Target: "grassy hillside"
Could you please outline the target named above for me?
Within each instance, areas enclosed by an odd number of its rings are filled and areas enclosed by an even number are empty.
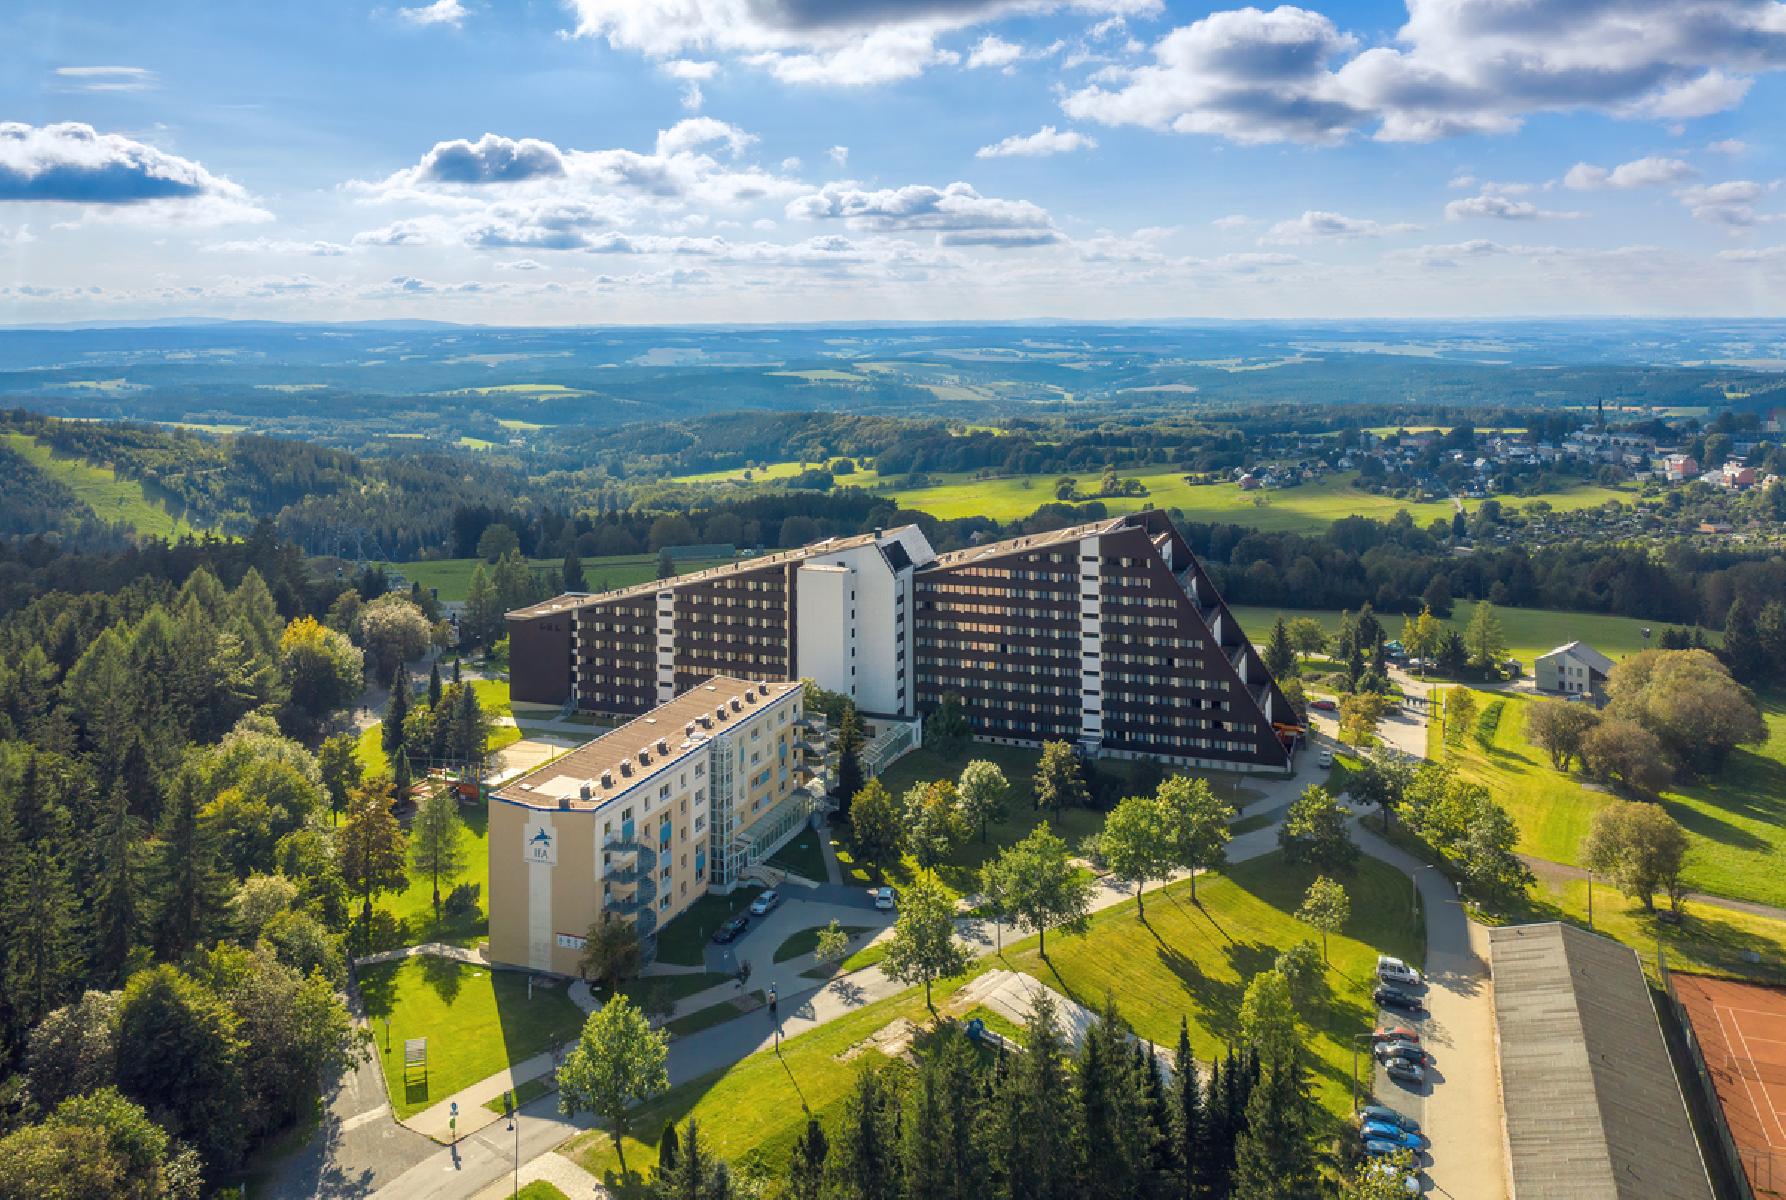
[[[468,593],[472,572],[479,558],[416,561],[384,564],[387,569],[401,574],[406,581],[420,583],[425,588],[438,588],[442,602],[464,601]],[[626,587],[656,578],[657,557],[654,553],[583,559],[584,574],[591,591],[598,591]],[[699,558],[677,560],[678,573],[689,573],[725,563],[728,559]],[[562,567],[561,558],[529,559],[530,566],[552,572],[555,582]]]
[[[1245,493],[1234,483],[1191,485],[1176,471],[1129,472],[1149,490],[1145,497],[1109,497],[1103,501],[1112,512],[1126,512],[1148,507],[1180,509],[1192,522],[1232,522],[1268,530],[1315,531],[1344,516],[1358,515],[1385,520],[1404,508],[1420,524],[1450,518],[1456,507],[1448,500],[1424,503],[1399,500],[1357,489],[1354,474],[1343,473],[1294,488]],[[869,470],[838,478],[838,486],[867,488],[896,499],[900,505],[947,519],[981,515],[1004,521],[1024,516],[1053,499],[1058,474],[981,479],[966,473],[934,473],[925,487],[908,487],[904,475],[884,478]],[[1596,506],[1609,500],[1631,503],[1633,492],[1597,486],[1584,486],[1527,498],[1503,498],[1503,504],[1521,504],[1543,498],[1559,511]],[[752,483],[771,483],[797,475],[804,467],[792,461],[765,465],[752,472]],[[742,469],[676,477],[679,483],[743,483]],[[1101,473],[1073,474],[1078,489],[1088,495],[1098,490]],[[1463,501],[1466,512],[1480,502]]]
[[[172,538],[197,531],[187,521],[172,514],[138,481],[118,476],[109,466],[96,465],[79,458],[53,456],[50,447],[27,434],[13,432],[0,435],[7,445],[47,474],[63,483],[103,521],[127,523],[142,535]]]
[[[1764,697],[1764,713],[1770,736],[1762,747],[1738,749],[1718,777],[1665,791],[1661,800],[1666,810],[1687,829],[1691,841],[1686,878],[1692,889],[1729,897],[1786,906],[1786,875],[1778,866],[1786,850],[1786,694]],[[1501,698],[1507,703],[1492,742],[1485,750],[1470,736],[1443,750],[1463,775],[1485,784],[1520,826],[1519,851],[1552,861],[1579,866],[1579,848],[1595,812],[1620,798],[1575,773],[1556,772],[1545,753],[1525,739],[1524,714],[1535,699],[1486,692],[1478,694],[1479,706]],[[1429,757],[1441,755],[1437,723],[1429,729]]]
[[[1522,660],[1529,671],[1535,657],[1571,640],[1581,640],[1616,659],[1645,649],[1642,629],[1651,628],[1653,645],[1664,624],[1616,616],[1500,606],[1499,612],[1511,656]],[[1299,617],[1314,617],[1331,633],[1338,629],[1341,613],[1331,610],[1274,609],[1265,607],[1235,606],[1233,612],[1250,638],[1263,642],[1280,614],[1287,620]],[[1447,624],[1461,632],[1467,627],[1474,608],[1474,601],[1458,601]],[[1391,638],[1399,636],[1402,616],[1384,613],[1381,618]],[[1708,632],[1707,636],[1716,643],[1719,635]]]

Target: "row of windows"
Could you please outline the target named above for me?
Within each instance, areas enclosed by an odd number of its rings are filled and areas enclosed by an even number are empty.
[[[1124,742],[1158,746],[1204,749],[1236,753],[1250,752],[1256,748],[1253,743],[1223,738],[1211,738],[1199,737],[1185,738],[1167,734],[1139,732],[1123,736],[1120,740]]]
[[[956,614],[975,615],[1005,618],[1005,622],[993,629],[1001,628],[1008,631],[1010,620],[1023,618],[1060,620],[1070,618],[1074,609],[1065,603],[1052,608],[1040,608],[1000,604],[985,604],[954,602],[933,609],[939,616],[952,616]],[[925,602],[921,602],[921,607],[929,607]]]
[[[1128,703],[1139,703],[1157,707],[1232,712],[1230,702],[1226,700],[1213,700],[1203,697],[1179,697],[1163,694],[1159,690],[1131,691],[1116,689],[1103,692],[1107,699]],[[1130,682],[1126,677],[1119,680],[1117,676],[1110,676],[1113,681]]]
[[[930,668],[952,668],[996,671],[1005,674],[1049,675],[1067,679],[1078,674],[1078,667],[1074,665],[1057,666],[1032,662],[1013,661],[1007,658],[1002,661],[992,662],[982,658],[958,658],[925,656],[923,666]]]
[[[920,590],[920,599],[927,601],[943,598],[963,596],[1039,600],[1054,600],[1063,598],[1067,593],[1060,589],[1047,589],[987,586],[967,584],[930,584]]]

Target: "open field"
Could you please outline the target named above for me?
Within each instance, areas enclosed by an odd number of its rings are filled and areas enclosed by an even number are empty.
[[[1497,608],[1507,640],[1510,656],[1520,659],[1530,672],[1535,657],[1569,641],[1582,640],[1616,660],[1646,649],[1642,630],[1648,627],[1657,638],[1665,624],[1609,615],[1511,607]],[[1313,617],[1331,634],[1338,630],[1341,614],[1333,610],[1278,609],[1235,605],[1232,610],[1249,638],[1260,644],[1268,637],[1276,618]],[[1444,623],[1462,633],[1467,627],[1476,602],[1462,599],[1454,603],[1452,616]],[[1390,638],[1399,638],[1403,619],[1401,614],[1378,614]],[[1715,644],[1721,636],[1708,630],[1707,638]]]
[[[152,497],[141,482],[119,476],[108,466],[95,465],[81,458],[55,456],[48,445],[24,433],[0,434],[5,444],[48,475],[64,484],[104,522],[125,522],[142,535],[172,538],[196,532],[195,528],[183,518],[176,517]]]
[[[437,926],[433,906],[433,885],[429,878],[412,875],[408,887],[399,893],[388,893],[374,902],[377,913],[387,914],[402,927],[396,946],[436,941],[472,948],[488,936],[488,836],[486,807],[480,802],[460,805],[459,811],[466,828],[461,844],[466,868],[457,878],[441,880],[442,903],[456,885],[471,884],[478,888],[478,902],[474,912],[457,918],[444,914]]]
[[[389,773],[391,766],[383,748],[381,720],[360,733],[356,743],[355,755],[367,775]],[[508,680],[472,680],[473,688],[485,713],[494,718],[511,716]],[[493,753],[521,739],[521,732],[516,726],[494,725],[486,742],[486,752]],[[416,698],[426,703],[425,688]],[[450,678],[444,670],[442,678]]]
[[[1312,876],[1300,869],[1287,869],[1275,854],[1235,867],[1227,877],[1207,876],[1199,885],[1200,907],[1190,905],[1187,883],[1150,893],[1144,925],[1130,901],[1099,913],[1085,937],[1052,936],[1049,962],[1039,958],[1034,938],[1007,943],[1004,960],[982,959],[973,973],[1001,964],[1030,974],[1096,1008],[1110,990],[1122,1015],[1143,1035],[1170,1047],[1181,1015],[1189,1019],[1194,1052],[1204,1060],[1220,1052],[1235,1032],[1246,979],[1272,964],[1279,950],[1314,935],[1290,916]],[[655,1140],[666,1120],[698,1119],[715,1152],[738,1165],[756,1163],[778,1175],[810,1109],[833,1132],[858,1068],[837,1057],[896,1019],[927,1021],[921,989],[911,989],[782,1043],[781,1054],[757,1053],[730,1068],[680,1085],[643,1108],[625,1147],[629,1166],[655,1162]],[[1320,1104],[1337,1120],[1350,1105],[1351,1034],[1364,1031],[1376,1014],[1365,996],[1377,952],[1418,958],[1419,923],[1409,910],[1406,877],[1368,858],[1346,882],[1353,899],[1353,920],[1331,942],[1331,958],[1319,995],[1303,1011],[1312,1016],[1311,1081]],[[606,1133],[591,1130],[566,1151],[599,1176],[618,1166]],[[948,981],[935,987],[935,1005],[944,1012],[963,981]]]
[[[754,469],[742,467],[673,477],[670,482],[694,484],[725,483],[744,483],[746,472],[750,474],[750,482],[778,481],[794,477],[812,465],[788,461],[766,464]]]
[[[582,1014],[560,987],[535,986],[530,1000],[527,975],[520,972],[494,972],[487,968],[428,956],[361,968],[359,988],[377,1040],[377,1050],[394,1112],[404,1118],[520,1061],[572,1039],[582,1027]],[[416,1071],[405,1080],[404,1040],[426,1036],[429,1062],[426,1083]],[[389,1043],[386,1049],[384,1017],[389,1016]]]
[[[468,594],[473,571],[481,558],[426,560],[382,564],[387,570],[400,574],[406,581],[420,583],[424,589],[437,587],[441,602],[463,602]],[[657,554],[640,554],[583,559],[584,572],[590,591],[600,591],[631,586],[656,578]],[[727,563],[729,559],[693,558],[677,560],[678,574],[684,574]],[[562,558],[528,559],[529,567],[548,572],[557,588],[562,568]]]
[[[1770,739],[1760,747],[1738,749],[1718,777],[1664,791],[1661,803],[1688,831],[1690,842],[1686,879],[1693,891],[1786,906],[1786,876],[1780,862],[1786,851],[1786,696],[1762,697]],[[1551,767],[1547,754],[1527,741],[1523,732],[1524,712],[1535,700],[1521,696],[1504,696],[1507,704],[1490,749],[1485,752],[1471,736],[1448,748],[1448,758],[1463,775],[1484,784],[1519,824],[1521,853],[1579,866],[1579,848],[1595,812],[1620,798],[1574,772],[1565,775]],[[1429,756],[1439,756],[1439,725],[1429,728]],[[1479,693],[1480,704],[1503,696],[1497,693]]]

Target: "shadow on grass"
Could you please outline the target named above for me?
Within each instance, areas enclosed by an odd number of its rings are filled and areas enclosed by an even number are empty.
[[[420,955],[418,959],[423,980],[439,997],[444,1004],[451,1006],[459,996],[463,985],[462,970],[464,963],[431,955]]]

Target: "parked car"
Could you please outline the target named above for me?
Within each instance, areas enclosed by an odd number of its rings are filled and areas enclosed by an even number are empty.
[[[890,911],[894,909],[896,904],[896,896],[895,889],[889,886],[883,886],[873,890],[875,908],[879,910]]]
[[[1405,1149],[1420,1150],[1424,1143],[1422,1138],[1417,1134],[1405,1131],[1396,1126],[1374,1122],[1365,1124],[1360,1130],[1361,1140],[1381,1140],[1393,1142]]]
[[[743,914],[729,919],[716,930],[711,939],[713,943],[723,945],[732,943],[747,930],[749,925],[749,918]]]
[[[1375,1029],[1372,1035],[1373,1039],[1378,1042],[1396,1040],[1419,1044],[1421,1040],[1419,1033],[1410,1027],[1397,1025],[1384,1025]]]
[[[1421,1127],[1418,1121],[1391,1108],[1379,1105],[1373,1105],[1360,1108],[1358,1115],[1361,1122],[1390,1125],[1407,1132],[1419,1133]]]
[[[1424,1009],[1423,1001],[1417,994],[1395,985],[1384,983],[1377,986],[1373,992],[1373,998],[1379,1006],[1397,1008],[1412,1012],[1418,1012]]]
[[[1385,1070],[1390,1078],[1405,1085],[1419,1085],[1425,1081],[1425,1068],[1418,1064],[1397,1058],[1384,1063]]]
[[[1323,697],[1309,700],[1308,707],[1312,709],[1327,712],[1333,712],[1338,710],[1338,701]]]
[[[772,889],[768,889],[758,895],[751,905],[749,911],[752,916],[765,916],[777,906],[781,899],[778,892]]]
[[[1324,748],[1320,752],[1318,758],[1318,765],[1322,768],[1328,768],[1332,766],[1334,762],[1334,755],[1331,749]]]
[[[1400,1142],[1374,1138],[1363,1141],[1362,1145],[1364,1152],[1371,1156],[1387,1156],[1398,1152],[1404,1149]]]
[[[1420,973],[1400,959],[1384,955],[1377,958],[1377,976],[1385,982],[1407,986],[1420,986],[1422,982]]]
[[[1372,1049],[1378,1059],[1386,1063],[1395,1059],[1425,1064],[1427,1060],[1426,1052],[1418,1045],[1401,1041],[1378,1042]]]

